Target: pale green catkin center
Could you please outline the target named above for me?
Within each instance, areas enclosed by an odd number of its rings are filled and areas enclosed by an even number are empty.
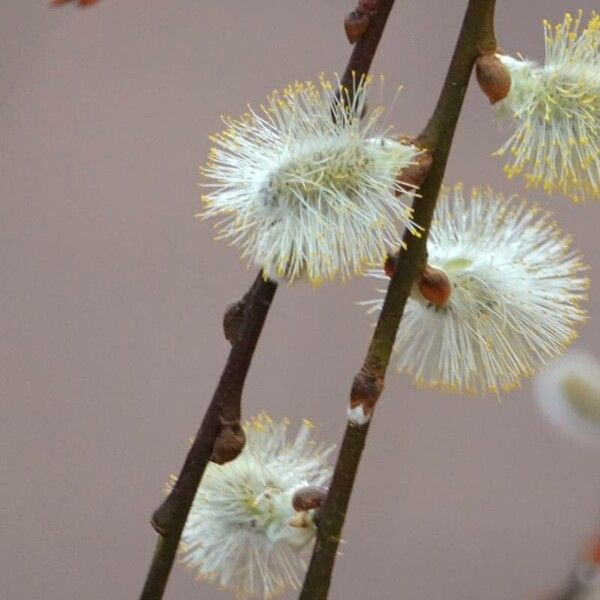
[[[468,269],[473,263],[473,261],[469,259],[461,257],[457,257],[449,260],[444,263],[444,270],[449,274],[454,274],[461,271]]]
[[[333,149],[316,149],[291,159],[276,170],[271,176],[267,191],[267,202],[272,206],[283,200],[290,206],[300,206],[303,201],[312,206],[316,206],[320,201],[338,193],[351,198],[359,188],[373,161],[368,155],[364,147],[357,146],[350,149],[343,148]]]

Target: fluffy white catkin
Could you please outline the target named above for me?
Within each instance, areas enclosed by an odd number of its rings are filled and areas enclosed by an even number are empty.
[[[381,124],[383,109],[376,108],[365,118],[367,91],[371,85],[371,76],[355,82],[353,93],[346,89],[336,96],[337,87],[321,76],[319,86],[308,82],[298,82],[270,95],[258,112],[251,109],[239,119],[223,118],[227,129],[211,138],[215,145],[210,152],[209,162],[201,171],[204,176],[203,186],[210,190],[203,198],[203,217],[222,217],[216,226],[222,236],[241,248],[243,255],[262,268],[266,277],[290,280],[307,278],[314,283],[340,276],[345,279],[369,266],[381,263],[388,249],[400,246],[404,226],[418,233],[411,219],[411,210],[398,196],[413,190],[398,179],[400,172],[414,161],[420,152],[415,146],[393,139]]]
[[[194,570],[199,578],[217,582],[241,598],[260,597],[267,599],[289,587],[296,588],[305,569],[305,557],[312,547],[316,530],[309,513],[298,526],[298,514],[292,506],[292,497],[297,490],[310,486],[321,486],[330,479],[331,469],[325,460],[334,447],[318,446],[311,438],[312,423],[304,421],[293,441],[287,440],[288,420],[276,422],[263,413],[245,424],[246,444],[239,457],[223,466],[209,462],[189,514],[181,539],[180,554],[184,563]]]
[[[436,209],[428,243],[428,263],[445,273],[451,286],[450,297],[442,307],[425,299],[416,284],[407,303],[396,340],[399,371],[411,373],[416,382],[455,391],[478,392],[507,391],[518,385],[520,378],[536,372],[549,360],[559,355],[576,336],[575,326],[584,319],[585,313],[579,306],[589,285],[579,253],[570,248],[570,239],[562,235],[549,213],[515,198],[506,199],[489,189],[473,189],[470,201],[464,198],[461,185],[451,191],[443,187]],[[382,298],[364,303],[379,311]],[[375,277],[385,277],[381,271],[374,271]]]
[[[541,65],[529,60],[498,54],[498,57],[509,70],[512,81],[509,95],[498,105],[513,117],[515,127],[512,135],[496,154],[509,156],[505,169],[508,176],[522,175],[530,186],[543,188],[550,193],[559,191],[576,201],[591,197],[600,197],[600,15],[593,13],[586,26],[582,28],[582,11],[575,18],[567,13],[563,22],[555,26],[544,21],[546,53],[545,64]]]

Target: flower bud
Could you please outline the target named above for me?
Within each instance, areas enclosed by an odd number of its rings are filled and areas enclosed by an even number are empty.
[[[292,507],[298,512],[319,508],[324,501],[327,495],[327,490],[321,487],[315,486],[309,486],[297,489],[292,498]]]
[[[437,307],[444,307],[447,303],[450,297],[452,289],[452,285],[448,277],[442,270],[426,265],[423,269],[418,280],[418,288],[423,297]]]
[[[362,36],[366,30],[369,24],[369,15],[366,13],[358,10],[354,10],[347,15],[344,22],[345,31],[349,42],[352,44],[356,43]]]
[[[213,451],[210,460],[217,464],[222,465],[235,459],[242,451],[245,445],[246,437],[243,428],[237,423],[222,422],[222,426],[213,447]]]
[[[245,301],[242,299],[228,305],[224,314],[223,321],[223,327],[225,338],[232,344],[237,340],[244,314],[245,305]]]
[[[511,76],[509,71],[495,54],[486,54],[478,57],[476,61],[476,74],[477,80],[482,90],[489,100],[492,105],[506,98],[511,88]]]
[[[383,390],[384,382],[382,377],[370,375],[362,371],[355,376],[351,390],[349,410],[355,412],[361,407],[365,423],[367,422],[374,410],[375,405]]]

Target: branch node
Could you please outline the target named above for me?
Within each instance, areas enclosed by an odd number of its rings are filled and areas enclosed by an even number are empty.
[[[223,318],[223,329],[225,337],[232,345],[238,340],[241,327],[245,311],[246,303],[246,297],[229,304],[226,308]]]
[[[218,465],[222,465],[237,458],[244,448],[246,439],[245,433],[238,420],[227,421],[223,417],[219,417],[221,427],[214,444],[210,460]]]
[[[428,264],[426,264],[419,274],[417,281],[417,285],[420,293],[430,303],[439,308],[445,307],[452,293],[452,284],[445,272]]]
[[[169,504],[163,503],[159,508],[155,510],[151,518],[150,523],[152,527],[160,536],[164,537],[168,534],[173,515]]]
[[[369,24],[370,19],[368,14],[357,9],[355,9],[347,15],[344,22],[344,26],[347,38],[350,44],[355,44],[360,39],[367,29]]]
[[[350,420],[358,424],[366,424],[370,419],[376,404],[384,388],[384,380],[382,376],[368,374],[362,369],[355,377],[352,385],[350,397],[350,402],[348,414]]]
[[[308,487],[299,488],[294,494],[292,498],[292,507],[298,512],[319,508],[323,503],[327,495],[327,490],[324,488],[316,486],[306,486]]]
[[[506,98],[511,88],[511,77],[510,73],[506,67],[494,53],[486,53],[479,56],[476,60],[476,77],[480,87],[489,100],[492,105]]]

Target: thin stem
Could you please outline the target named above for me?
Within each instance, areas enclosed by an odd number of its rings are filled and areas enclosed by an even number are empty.
[[[165,501],[154,513],[152,523],[159,536],[156,548],[140,600],[160,600],[163,596],[187,517],[207,464],[210,459],[221,425],[221,418],[231,421],[239,420],[241,397],[245,378],[270,305],[277,287],[276,283],[264,279],[260,273],[252,287],[242,301],[243,316],[241,328],[234,342],[227,362],[216,390],[173,489]],[[379,0],[370,18],[368,27],[355,46],[344,73],[341,84],[351,90],[354,73],[358,76],[367,74],[395,0]]]
[[[427,125],[417,140],[420,146],[428,150],[433,158],[432,168],[420,188],[421,197],[413,202],[414,219],[423,229],[422,237],[416,237],[406,231],[404,237],[404,248],[400,251],[394,274],[390,282],[383,306],[361,370],[355,379],[353,390],[372,392],[373,405],[381,391],[400,320],[413,283],[426,258],[426,246],[428,233],[445,170],[453,136],[475,60],[480,53],[487,50],[492,51],[496,48],[493,26],[495,0],[470,0],[443,87],[435,110]],[[361,425],[348,421],[327,497],[321,512],[314,550],[299,600],[322,600],[327,598],[335,558],[356,474],[369,429],[369,424]]]
[[[213,447],[221,428],[221,418],[231,422],[239,421],[242,390],[255,348],[277,287],[275,282],[266,280],[260,272],[251,288],[242,301],[243,315],[239,334],[234,341],[226,364],[217,387],[176,482],[170,494],[153,515],[152,524],[159,534],[156,549],[141,597],[142,600],[157,600],[162,598],[177,550],[185,522],[204,471],[213,451]]]
[[[351,55],[343,76],[341,82],[342,87],[353,90],[353,79],[356,75],[358,81],[361,75],[366,75],[369,71],[380,41],[395,0],[378,0],[376,7],[376,12],[369,18],[369,24],[367,29],[356,44]]]

